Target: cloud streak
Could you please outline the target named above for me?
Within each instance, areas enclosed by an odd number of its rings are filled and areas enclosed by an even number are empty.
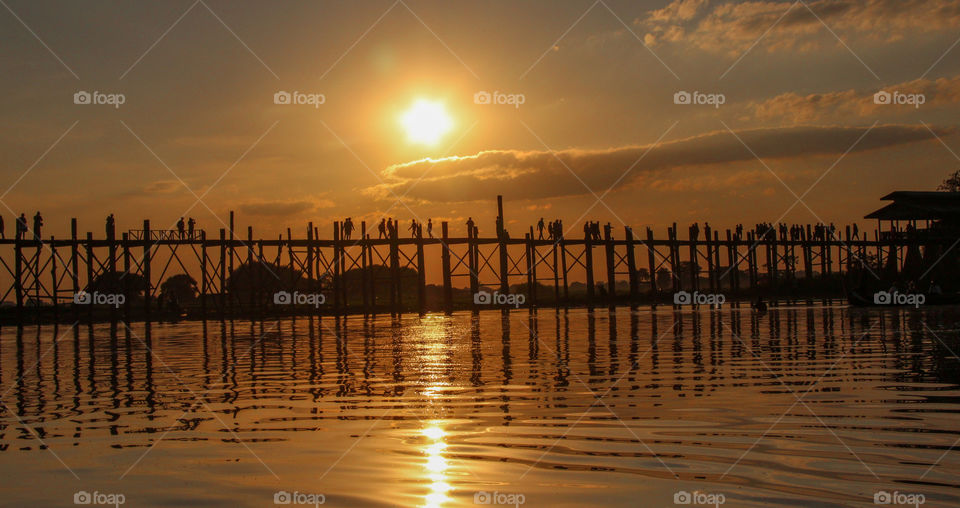
[[[879,89],[858,90],[850,89],[838,91],[802,95],[791,92],[778,95],[769,99],[753,103],[748,106],[752,111],[755,118],[765,121],[773,120],[785,125],[793,123],[817,123],[837,121],[853,118],[863,118],[884,115],[909,114],[917,111],[912,105],[875,104],[873,95]],[[923,94],[926,100],[920,110],[924,110],[956,106],[960,101],[960,76],[935,79],[920,79],[881,88],[882,90],[907,94]]]
[[[679,168],[753,161],[755,156],[734,136],[726,131],[718,131],[654,146],[627,146],[599,150],[571,149],[556,152],[542,151],[499,150],[485,151],[472,155],[420,160],[389,166],[383,173],[387,183],[365,189],[367,195],[388,200],[394,193],[429,202],[462,202],[488,200],[499,193],[510,199],[539,199],[602,193],[611,186],[622,187],[645,176]],[[830,127],[802,126],[798,127],[742,130],[736,133],[756,155],[765,160],[797,159],[820,155],[839,155],[847,151],[868,127]],[[855,146],[852,152],[863,152],[930,140],[935,136],[922,126],[882,125],[876,127]],[[951,131],[934,127],[934,132],[941,136]],[[620,176],[629,171],[628,175],[617,183]]]
[[[793,7],[794,1],[760,1],[711,3],[706,0],[675,0],[662,9],[651,11],[646,18],[636,20],[635,24],[646,30],[645,41],[649,46],[670,43],[684,43],[713,52],[723,52],[733,55],[740,53],[751,45],[776,23],[776,27],[765,35],[763,46],[768,52],[810,50],[838,43],[820,22],[819,18],[842,36],[885,43],[934,32],[955,30],[960,24],[960,3],[956,0],[820,0],[807,2],[808,9],[800,3]]]
[[[335,206],[332,201],[324,199],[316,200],[309,199],[307,200],[289,200],[267,201],[259,201],[244,203],[240,205],[240,212],[254,216],[279,217],[291,216],[306,212],[310,212],[322,208],[329,208]]]

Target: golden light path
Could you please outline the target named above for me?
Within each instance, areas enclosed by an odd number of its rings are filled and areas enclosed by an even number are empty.
[[[425,474],[430,483],[429,490],[424,499],[424,508],[439,508],[452,500],[448,494],[452,487],[448,482],[447,471],[450,465],[444,455],[447,445],[444,439],[448,433],[443,429],[444,420],[430,420],[420,432],[427,441],[423,450],[425,455]],[[422,369],[432,378],[424,388],[423,395],[429,399],[436,399],[442,396],[444,388],[448,386],[447,382],[443,381],[440,374],[449,364],[449,350],[446,343],[447,333],[442,318],[428,323],[422,332],[428,346],[421,354]]]

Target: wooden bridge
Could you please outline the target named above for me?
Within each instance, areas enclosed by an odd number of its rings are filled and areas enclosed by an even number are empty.
[[[61,318],[92,312],[95,306],[76,302],[78,294],[96,289],[98,280],[115,273],[122,279],[141,281],[120,306],[109,310],[145,318],[163,312],[162,282],[174,274],[187,274],[196,282],[198,294],[193,302],[182,302],[185,311],[201,315],[241,316],[273,311],[324,314],[445,311],[461,308],[487,308],[471,297],[484,290],[524,294],[526,306],[613,305],[672,302],[672,293],[683,290],[722,293],[731,301],[756,296],[802,299],[813,296],[843,296],[843,278],[852,273],[888,280],[904,274],[911,257],[920,259],[923,277],[931,278],[934,270],[954,270],[953,262],[940,261],[959,239],[948,235],[871,233],[871,238],[852,234],[849,226],[830,237],[814,235],[809,224],[798,238],[783,238],[774,230],[764,234],[705,229],[682,240],[674,223],[659,239],[650,228],[639,234],[627,226],[617,233],[606,227],[604,237],[539,239],[532,227],[514,239],[501,230],[494,236],[450,237],[447,222],[441,223],[439,238],[399,238],[396,225],[390,238],[373,239],[362,222],[359,239],[341,238],[341,224],[333,222],[331,238],[323,239],[313,223],[308,223],[299,237],[290,230],[275,239],[255,238],[250,226],[241,237],[234,232],[234,216],[231,211],[229,225],[211,239],[205,231],[195,231],[193,236],[157,234],[145,220],[141,230],[96,239],[91,232],[79,237],[77,219],[71,221],[71,238],[0,240],[0,275],[9,275],[10,283],[2,290],[6,319],[23,320],[38,313]],[[271,307],[269,291],[295,291],[299,288],[313,289],[325,295],[324,306]],[[244,291],[230,285],[229,279],[241,265],[264,267],[253,272]],[[427,284],[428,269],[439,270],[440,284]],[[439,263],[427,263],[427,257],[439,257]]]

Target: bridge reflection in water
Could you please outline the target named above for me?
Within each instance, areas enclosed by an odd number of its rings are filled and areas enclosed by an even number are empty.
[[[521,495],[530,506],[636,505],[638,500],[668,506],[677,491],[721,493],[735,506],[793,503],[867,504],[878,490],[924,493],[929,505],[960,503],[958,437],[958,313],[945,309],[864,311],[825,307],[782,307],[761,315],[740,309],[705,312],[579,310],[365,318],[306,318],[260,321],[216,321],[153,325],[114,323],[0,329],[0,389],[3,405],[0,464],[9,503],[68,504],[75,491],[123,492],[130,504],[268,505],[275,492],[323,493],[329,505],[472,506],[476,495]]]

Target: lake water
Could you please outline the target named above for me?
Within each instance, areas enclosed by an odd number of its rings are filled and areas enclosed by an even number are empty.
[[[0,329],[0,392],[3,404],[0,437],[3,506],[74,506],[74,500],[129,506],[273,506],[275,501],[336,506],[684,506],[869,506],[889,495],[894,504],[960,505],[960,425],[959,312],[947,309],[866,311],[834,307],[778,308],[760,316],[747,309],[718,311],[582,310],[390,317],[161,324],[52,326]]]

